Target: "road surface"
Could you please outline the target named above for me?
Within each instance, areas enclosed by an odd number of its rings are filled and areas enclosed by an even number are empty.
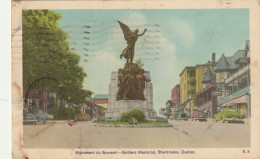
[[[205,122],[179,121],[173,121],[169,120],[169,122],[173,124],[173,127],[167,128],[118,128],[98,127],[94,127],[92,123],[88,121],[84,122],[77,122],[77,124],[73,126],[69,126],[66,121],[60,121],[37,125],[24,125],[24,148],[215,148],[250,147],[250,124],[220,123],[216,123],[212,121]]]

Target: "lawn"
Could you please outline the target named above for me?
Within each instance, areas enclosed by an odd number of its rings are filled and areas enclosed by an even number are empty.
[[[159,121],[149,121],[145,122],[138,122],[137,126],[138,125],[165,125],[169,124],[167,122]],[[102,124],[112,124],[117,125],[121,124],[125,125],[129,124],[128,122],[116,121],[96,121],[93,123]]]

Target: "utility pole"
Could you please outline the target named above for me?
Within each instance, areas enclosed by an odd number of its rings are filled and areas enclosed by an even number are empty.
[[[69,122],[70,120],[70,96],[69,95],[68,100],[69,104],[68,102],[69,113]]]

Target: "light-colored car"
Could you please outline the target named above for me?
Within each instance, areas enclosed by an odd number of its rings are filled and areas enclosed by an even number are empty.
[[[42,110],[38,108],[33,108],[35,109],[28,110],[24,110],[23,120],[23,124],[34,124],[43,123],[45,124],[48,118],[48,115],[42,111]]]
[[[220,112],[214,115],[216,123],[218,121],[224,122],[222,123],[227,122],[242,122],[242,115],[234,108],[222,108]]]
[[[26,113],[25,115],[24,113],[23,120],[23,124],[36,124],[34,125],[38,124],[38,120],[36,116],[35,116],[31,113]]]
[[[170,115],[170,120],[176,120],[179,113],[178,112],[174,112],[173,112],[171,117]]]

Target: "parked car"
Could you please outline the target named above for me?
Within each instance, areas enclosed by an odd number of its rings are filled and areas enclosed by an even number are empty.
[[[171,117],[170,115],[170,120],[176,120],[179,113],[178,112],[174,112],[173,112]]]
[[[76,115],[75,120],[76,121],[86,121],[87,119],[87,118],[86,114],[82,113],[80,113]]]
[[[91,119],[90,115],[88,114],[86,114],[87,120],[90,121]]]
[[[33,108],[35,109],[31,109],[31,111],[29,110],[24,110],[23,119],[23,123],[26,124],[34,124],[43,123],[45,124],[48,118],[48,115],[42,111],[42,110],[38,108]]]
[[[29,113],[24,114],[23,117],[23,124],[36,124],[34,125],[38,124],[38,120],[36,116],[31,113],[27,112]]]
[[[222,123],[227,122],[242,122],[242,115],[234,108],[222,108],[220,112],[214,115],[216,123],[218,121],[224,122]]]
[[[192,121],[197,121],[195,120],[202,121],[207,121],[207,119],[205,113],[201,111],[193,111],[193,112],[191,116]]]
[[[181,111],[180,111],[177,117],[177,120],[188,120],[187,115],[187,114]]]

